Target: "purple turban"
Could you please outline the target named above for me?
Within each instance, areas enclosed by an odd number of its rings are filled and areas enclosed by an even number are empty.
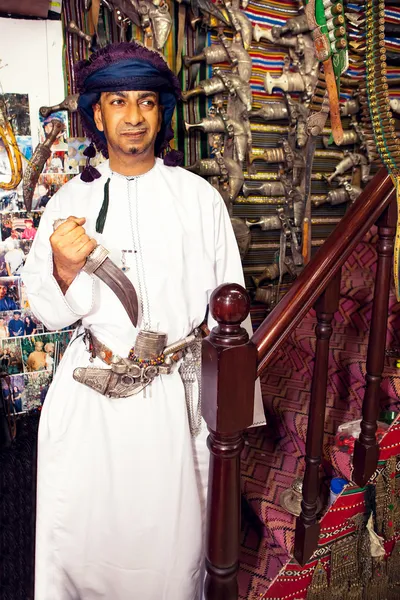
[[[87,136],[104,156],[108,158],[107,142],[103,132],[97,129],[94,119],[93,105],[99,101],[101,92],[112,91],[118,91],[145,90],[158,92],[160,103],[163,107],[162,125],[155,142],[155,154],[159,155],[168,145],[173,136],[171,125],[172,116],[177,102],[180,98],[181,91],[178,79],[170,69],[165,60],[157,51],[150,50],[137,42],[123,42],[109,45],[92,54],[88,60],[78,62],[75,66],[75,71],[79,94],[78,109],[80,114],[84,131]],[[172,166],[179,160],[174,151],[167,153],[173,155],[166,163]]]

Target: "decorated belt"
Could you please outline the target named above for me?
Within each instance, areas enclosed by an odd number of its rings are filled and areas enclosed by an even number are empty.
[[[75,380],[110,398],[122,398],[137,394],[144,389],[159,375],[166,375],[171,373],[175,364],[180,360],[186,350],[199,341],[203,335],[208,333],[203,325],[194,330],[190,335],[170,345],[165,346],[167,335],[159,332],[139,331],[134,348],[130,351],[128,359],[120,357],[94,336],[89,330],[85,330],[84,339],[87,349],[91,356],[91,361],[98,358],[111,368],[79,367],[74,370],[73,375]]]

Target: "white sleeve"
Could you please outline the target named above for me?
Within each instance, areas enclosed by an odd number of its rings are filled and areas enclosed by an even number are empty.
[[[64,295],[53,275],[53,256],[49,238],[53,232],[53,223],[56,219],[64,217],[59,209],[60,191],[49,202],[41,218],[40,224],[24,267],[22,271],[22,279],[26,287],[29,305],[35,315],[48,329],[53,330],[61,329],[70,325],[89,313],[93,305],[94,299],[94,279],[90,276],[83,272],[79,273]]]
[[[217,286],[226,283],[237,283],[245,287],[244,276],[238,247],[227,209],[224,202],[219,193],[215,191],[214,208],[215,230],[215,271]],[[255,380],[255,391],[253,421],[253,426],[266,424],[261,392],[260,379]],[[253,334],[253,331],[250,314],[242,324],[251,338]],[[208,326],[210,330],[217,324],[209,312],[208,321]]]

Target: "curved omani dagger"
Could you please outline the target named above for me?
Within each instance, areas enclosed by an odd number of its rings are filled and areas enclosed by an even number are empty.
[[[59,120],[53,119],[51,122],[52,128],[46,139],[43,143],[39,143],[35,150],[31,160],[29,161],[24,173],[23,182],[23,197],[26,210],[29,211],[32,209],[32,201],[35,189],[42,171],[46,162],[51,155],[51,147],[64,127],[63,123]]]
[[[97,245],[96,247],[87,258],[84,266],[82,270],[90,275],[94,274],[108,286],[113,291],[120,301],[125,309],[133,325],[137,328],[138,318],[138,300],[136,291],[132,283],[128,278],[115,264],[108,256],[109,251],[101,245]],[[53,225],[54,231],[60,225],[66,221],[66,219],[56,219]]]

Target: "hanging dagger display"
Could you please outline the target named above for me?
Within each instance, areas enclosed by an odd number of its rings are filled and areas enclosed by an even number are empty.
[[[339,104],[340,76],[348,68],[348,55],[344,11],[342,2],[332,2],[332,0],[308,0],[305,7],[305,11],[309,27],[312,32],[317,60],[322,61],[330,107],[330,115],[333,141],[339,146],[343,139],[343,130],[341,122]]]

